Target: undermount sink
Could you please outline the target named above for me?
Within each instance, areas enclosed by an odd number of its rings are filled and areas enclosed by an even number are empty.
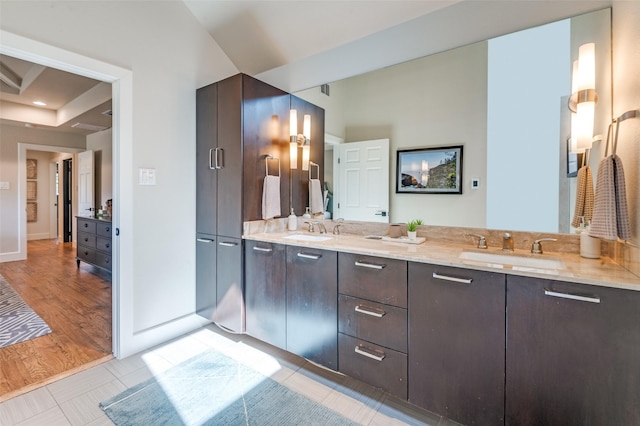
[[[463,251],[459,256],[460,259],[486,263],[489,264],[508,265],[515,269],[533,268],[538,269],[549,269],[553,270],[564,269],[564,263],[558,258],[546,256],[542,257],[535,255],[526,255],[503,253],[468,251]]]
[[[289,235],[283,238],[294,240],[301,241],[320,242],[330,240],[332,239],[332,237],[326,236],[322,236],[307,234],[295,234],[293,235]]]

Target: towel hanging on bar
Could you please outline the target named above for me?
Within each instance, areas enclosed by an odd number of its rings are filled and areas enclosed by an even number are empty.
[[[614,154],[602,160],[599,165],[596,185],[593,216],[589,233],[590,236],[609,240],[615,240],[618,238],[625,240],[631,240],[631,234],[626,196],[626,192],[624,172],[621,160],[617,155]]]
[[[263,184],[262,205],[262,219],[269,219],[281,216],[280,187],[280,160],[269,155],[265,156],[265,176]],[[278,160],[278,175],[269,175],[268,162],[270,160]]]
[[[590,168],[587,164],[579,169],[577,179],[577,185],[575,209],[573,218],[571,225],[576,228],[580,226],[582,217],[584,219],[584,224],[587,225],[592,220],[594,201],[594,190],[592,173]]]

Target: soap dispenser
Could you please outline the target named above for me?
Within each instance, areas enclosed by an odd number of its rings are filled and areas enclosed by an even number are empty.
[[[592,259],[596,259],[600,258],[601,254],[601,239],[590,236],[589,233],[590,223],[585,227],[581,226],[583,229],[580,235],[580,256],[586,258]]]
[[[294,208],[291,208],[291,212],[289,216],[288,215],[288,220],[287,227],[289,231],[295,231],[297,228],[297,218],[294,212]]]

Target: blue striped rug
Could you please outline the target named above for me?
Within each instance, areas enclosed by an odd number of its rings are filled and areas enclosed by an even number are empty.
[[[22,299],[8,283],[2,275],[0,275],[0,348],[8,346],[51,333],[51,330],[44,320],[37,315]]]

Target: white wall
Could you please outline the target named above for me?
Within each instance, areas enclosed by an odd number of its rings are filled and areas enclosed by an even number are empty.
[[[104,64],[130,70],[130,74],[124,73],[114,90],[124,98],[114,100],[114,117],[121,119],[114,127],[121,130],[117,138],[123,142],[114,152],[114,160],[120,168],[118,179],[120,199],[114,199],[114,226],[121,227],[117,245],[119,252],[119,304],[114,311],[119,319],[120,346],[118,355],[126,356],[197,327],[202,323],[194,314],[195,301],[195,92],[197,88],[236,73],[236,69],[209,35],[180,1],[124,2],[101,1],[83,2],[0,2],[0,25],[3,30],[71,52],[69,56],[53,49],[57,58],[63,57],[88,67],[105,68]],[[157,186],[138,186],[134,181],[138,168],[156,168]],[[77,54],[99,61],[95,62],[81,60]]]
[[[86,137],[86,144],[87,150],[94,150],[95,189],[94,194],[96,204],[98,208],[101,206],[106,209],[106,201],[113,198],[113,187],[112,183],[113,177],[113,169],[112,164],[113,160],[112,139],[112,129],[108,129],[103,131],[91,134]]]

